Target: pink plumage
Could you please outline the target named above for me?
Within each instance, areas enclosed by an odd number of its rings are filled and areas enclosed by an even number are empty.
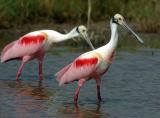
[[[12,42],[6,46],[3,50],[1,54],[1,62],[4,62],[8,60],[6,58],[8,57],[3,55],[6,54],[7,51],[12,48],[12,46],[17,42],[15,41]]]
[[[33,59],[37,59],[39,63],[39,77],[42,81],[43,77],[42,66],[44,56],[46,51],[51,48],[51,47],[53,43],[57,43],[62,41],[70,39],[74,37],[78,37],[80,35],[86,40],[89,45],[93,48],[92,44],[87,36],[87,30],[85,26],[79,26],[74,28],[67,34],[62,34],[53,30],[42,30],[31,32],[23,36],[17,40],[12,42],[6,46],[3,50],[1,54],[1,62],[6,62],[12,60],[20,60],[22,61],[21,65],[18,70],[16,78],[17,81],[18,79],[21,74],[21,72],[25,63]]]
[[[30,35],[32,36],[28,35],[21,38],[20,43],[20,44],[24,45],[22,44],[28,45],[32,43],[36,44],[37,43],[42,43],[45,39],[45,35],[44,34],[40,34],[36,36],[34,36]]]
[[[47,38],[45,34],[43,33],[37,33],[33,34],[28,34],[22,37],[18,40],[12,42],[5,47],[2,52],[1,57],[1,62],[6,62],[12,60],[22,60],[22,63],[18,71],[16,78],[17,81],[21,73],[23,67],[25,63],[32,59],[37,58],[39,61],[39,73],[40,79],[43,79],[42,68],[42,63],[45,50],[44,51],[43,47],[45,43],[46,38]]]
[[[98,62],[98,58],[94,57],[92,58],[86,58],[80,59],[82,58],[77,58],[73,63],[66,66],[61,70],[58,72],[57,77],[58,82],[59,80],[59,85],[62,85],[66,83],[72,82],[76,80],[79,80],[81,78],[85,78],[90,75],[92,71],[96,69],[96,66]]]
[[[70,68],[71,64],[70,64],[66,66],[58,72],[56,74],[56,78],[57,76],[56,80],[59,81],[61,80],[61,78],[66,71]]]
[[[101,50],[97,49],[96,50],[85,53],[81,55],[70,64],[61,69],[60,71],[56,73],[56,79],[59,83],[60,86],[64,84],[66,84],[70,83],[74,81],[78,81],[78,86],[76,90],[75,91],[74,100],[75,104],[77,103],[78,95],[80,89],[83,84],[87,81],[93,78],[96,80],[97,84],[97,89],[98,93],[97,93],[99,101],[101,100],[100,93],[100,76],[106,72],[110,66],[111,62],[113,59],[114,55],[114,51],[110,51],[107,55],[107,57],[103,58],[103,55],[100,55],[102,54],[98,52]]]
[[[75,62],[76,67],[78,68],[79,67],[91,65],[96,64],[98,60],[97,58],[91,58],[87,59],[77,59]]]
[[[67,66],[66,66],[56,74],[57,78],[58,81],[60,86],[74,81],[78,81],[78,86],[75,91],[74,98],[74,103],[77,104],[78,96],[81,86],[87,81],[91,79],[95,79],[97,86],[97,96],[99,101],[101,101],[100,90],[101,77],[109,68],[113,59],[115,54],[115,50],[117,46],[118,40],[118,35],[117,28],[118,24],[123,26],[133,33],[140,42],[143,43],[143,40],[142,40],[132,31],[124,21],[124,17],[119,14],[116,14],[111,20],[110,24],[111,26],[111,38],[108,44],[105,45],[99,48],[92,51],[87,52],[81,55],[77,58],[70,64]]]
[[[31,35],[27,35],[23,37],[22,36],[19,40],[12,42],[6,46],[2,52],[1,57],[1,62],[5,62],[9,60],[20,58],[21,59],[25,56],[39,56],[35,54],[39,53],[37,52],[44,49],[42,47],[45,40],[45,36],[41,34],[38,35],[32,36]]]

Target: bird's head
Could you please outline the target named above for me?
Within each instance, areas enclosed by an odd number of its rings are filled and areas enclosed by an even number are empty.
[[[76,32],[84,39],[86,40],[86,41],[92,49],[95,49],[90,40],[88,36],[88,31],[86,27],[82,25],[81,25],[76,28]]]
[[[117,23],[115,24],[121,25],[132,33],[138,40],[142,45],[144,43],[142,39],[129,27],[125,21],[123,16],[119,14],[115,14],[112,19],[112,23]]]
[[[117,24],[122,25],[124,21],[124,17],[123,16],[119,14],[115,14],[113,18],[112,17],[112,22]]]

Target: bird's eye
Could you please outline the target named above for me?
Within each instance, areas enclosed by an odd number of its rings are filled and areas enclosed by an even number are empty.
[[[82,32],[85,32],[85,30],[82,30]]]
[[[122,20],[122,18],[118,18],[118,20]]]

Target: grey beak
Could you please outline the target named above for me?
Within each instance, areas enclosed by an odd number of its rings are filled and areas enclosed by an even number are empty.
[[[95,49],[90,40],[88,36],[86,35],[88,34],[83,34],[82,36],[86,41],[93,51]]]
[[[144,42],[133,30],[129,27],[125,21],[122,23],[123,28],[124,27],[132,33],[137,39],[141,44],[144,44]]]

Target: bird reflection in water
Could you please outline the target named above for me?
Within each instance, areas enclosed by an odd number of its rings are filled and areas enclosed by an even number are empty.
[[[60,108],[59,111],[64,117],[68,117],[66,116],[73,118],[101,118],[102,116],[106,118],[110,117],[111,116],[107,113],[101,112],[101,104],[99,103],[95,106],[97,107],[89,107],[91,106],[84,107],[80,106],[80,107],[77,105],[72,106],[71,104],[64,105],[63,108]]]
[[[45,92],[43,86],[42,87],[43,84],[41,80],[39,80],[38,83],[38,85],[36,86],[27,85],[26,87],[26,85],[22,85],[21,81],[17,81],[17,85],[20,87],[21,87],[19,91],[17,92],[16,96],[19,97],[29,96],[35,99],[43,100],[44,99],[48,99],[49,97]]]
[[[18,89],[18,92],[16,94],[16,111],[17,117],[21,117],[26,118],[24,117],[29,117],[28,115],[31,113],[35,113],[35,114],[31,116],[36,117],[40,117],[40,114],[38,114],[43,112],[45,108],[43,107],[45,107],[43,103],[44,100],[49,99],[49,94],[48,96],[43,87],[43,85],[42,81],[39,81],[37,86],[26,85],[26,84],[24,85],[21,81],[17,81],[17,85],[16,85]]]

